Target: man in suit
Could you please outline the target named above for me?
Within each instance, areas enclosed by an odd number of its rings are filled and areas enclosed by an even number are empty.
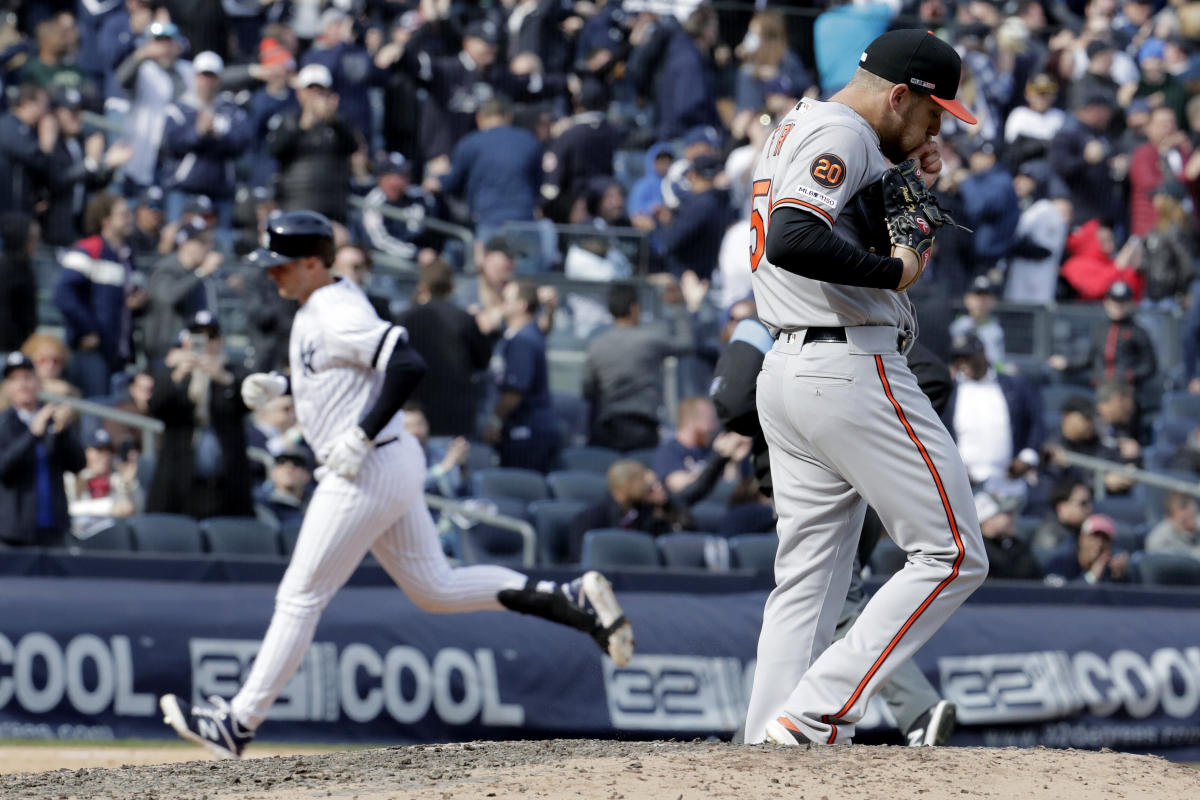
[[[60,546],[69,527],[69,521],[63,477],[64,472],[77,472],[85,467],[85,456],[71,425],[73,413],[67,405],[48,404],[39,406],[37,398],[39,383],[32,363],[21,352],[12,352],[6,359],[3,369],[3,394],[11,406],[0,415],[0,519],[5,521],[0,527],[0,541],[9,546]]]
[[[413,306],[396,320],[407,330],[411,345],[422,357],[430,368],[411,398],[425,409],[431,436],[462,436],[468,439],[476,438],[476,423],[479,412],[479,373],[488,367],[496,337],[482,334],[476,319],[449,300],[455,288],[452,270],[444,260],[438,259],[422,266]]]

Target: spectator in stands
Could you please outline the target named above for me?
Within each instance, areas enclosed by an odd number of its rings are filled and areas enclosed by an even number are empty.
[[[203,195],[212,199],[217,215],[217,227],[227,239],[231,237],[235,187],[234,164],[249,147],[253,131],[247,113],[228,96],[220,94],[224,60],[216,53],[206,50],[193,59],[195,90],[167,106],[163,150],[168,162],[168,184],[172,189],[168,196],[168,219],[176,220],[189,196]]]
[[[455,302],[479,320],[479,329],[487,335],[498,330],[502,322],[501,305],[501,291],[512,279],[516,272],[515,249],[509,240],[502,236],[494,236],[487,239],[482,246],[482,255],[476,260],[478,276],[475,280],[461,282],[454,294]],[[481,319],[480,312],[490,312]]]
[[[1092,492],[1088,484],[1081,479],[1076,472],[1065,474],[1054,482],[1049,493],[1048,500],[1050,509],[1034,533],[1031,543],[1035,550],[1046,551],[1056,549],[1068,540],[1073,542],[1077,539],[1080,527],[1091,512],[1093,507]]]
[[[102,192],[89,202],[85,216],[85,237],[63,256],[53,301],[63,315],[67,341],[74,354],[71,364],[71,380],[87,397],[108,395],[110,375],[123,369],[133,358],[132,341],[133,317],[148,301],[142,274],[136,271],[127,239],[132,231],[132,215],[124,198],[109,192]]]
[[[543,158],[545,177],[541,187],[541,194],[551,210],[557,209],[556,219],[563,221],[572,203],[583,194],[591,178],[613,176],[613,155],[621,141],[622,131],[607,121],[606,112],[609,101],[609,92],[604,83],[595,78],[588,77],[583,79],[571,96],[574,115],[555,124],[557,134],[550,144]]]
[[[1033,160],[1023,164],[1014,179],[1014,187],[1023,207],[1008,254],[1004,296],[1006,301],[1044,305],[1053,302],[1057,296],[1059,273],[1073,211],[1069,189],[1044,160]]]
[[[730,125],[732,137],[740,140],[754,122],[754,118],[766,105],[766,87],[772,81],[781,79],[791,84],[797,96],[801,96],[815,84],[799,57],[789,48],[786,25],[783,15],[776,11],[760,11],[751,18],[745,36],[734,52],[741,62],[737,73],[734,97],[737,111]]]
[[[1124,460],[1132,462],[1140,460],[1142,454],[1140,442],[1142,438],[1133,387],[1125,380],[1113,377],[1100,381],[1096,388],[1097,433],[1105,446],[1116,450]]]
[[[1143,237],[1154,229],[1158,214],[1153,197],[1160,188],[1183,195],[1184,169],[1193,150],[1187,136],[1179,127],[1176,115],[1170,107],[1161,106],[1151,110],[1149,120],[1145,128],[1146,142],[1135,149],[1130,159],[1129,176],[1130,229],[1133,235]],[[1170,184],[1180,184],[1176,189]]]
[[[360,44],[356,42],[354,32],[355,20],[342,9],[332,6],[325,9],[319,20],[319,34],[302,57],[301,65],[319,64],[327,68],[332,78],[332,88],[341,99],[340,114],[353,128],[369,138],[374,130],[373,117],[369,96],[370,88],[382,85],[387,73],[375,66],[371,54]]]
[[[579,562],[584,535],[591,530],[609,528],[643,531],[656,536],[664,533],[694,529],[694,522],[685,505],[675,501],[654,472],[636,460],[620,460],[609,466],[606,475],[609,496],[603,501],[582,511],[572,522],[567,547],[567,562]]]
[[[681,199],[679,207],[674,213],[661,209],[657,216],[657,226],[652,228],[649,243],[653,251],[662,259],[665,269],[677,277],[690,270],[703,280],[708,280],[716,268],[722,238],[726,230],[736,217],[730,207],[728,189],[718,188],[717,181],[722,169],[722,162],[714,156],[702,155],[692,161],[687,176],[691,191]],[[651,225],[635,220],[634,225],[645,229],[651,229]]]
[[[1200,477],[1200,425],[1191,429],[1183,443],[1166,459],[1166,465],[1168,469],[1190,472]]]
[[[945,412],[948,425],[956,440],[972,484],[1002,498],[1024,497],[1026,493],[1026,476],[1037,471],[1044,432],[1041,403],[1036,390],[1020,376],[999,373],[991,367],[983,342],[975,335],[969,333],[954,337],[951,346],[951,369],[956,381],[956,388]]]
[[[361,217],[361,227],[367,244],[373,249],[395,257],[418,263],[428,263],[437,257],[438,240],[435,234],[425,228],[425,219],[437,217],[437,204],[433,197],[421,187],[411,184],[412,164],[401,153],[390,153],[380,159],[375,168],[376,185],[365,197]],[[385,205],[404,214],[402,219],[386,216],[380,210]]]
[[[11,407],[0,414],[0,519],[6,521],[0,527],[0,541],[9,546],[56,546],[61,544],[69,526],[63,474],[84,469],[85,458],[72,425],[73,413],[68,406],[52,404],[39,405],[37,398],[39,386],[33,364],[20,352],[8,354],[3,370],[3,393]]]
[[[82,470],[64,475],[64,481],[72,534],[78,539],[86,539],[111,526],[113,519],[127,517],[140,512],[144,507],[144,495],[138,479],[136,457],[117,464],[112,439],[106,430],[99,428],[91,436],[85,449],[85,466]]]
[[[674,160],[674,155],[670,144],[665,142],[657,142],[648,149],[644,158],[643,175],[632,185],[627,202],[627,211],[631,218],[638,216],[648,216],[653,218],[658,208],[664,205],[661,184]]]
[[[82,134],[82,95],[76,89],[62,89],[52,96],[54,114],[59,126],[60,133],[52,154],[53,164],[45,183],[47,195],[43,229],[46,242],[56,246],[69,246],[79,239],[86,202],[91,193],[111,183],[115,170],[127,163],[133,155],[133,149],[119,140],[107,148],[103,132],[96,132],[84,138]]]
[[[1129,557],[1128,553],[1113,554],[1113,542],[1116,532],[1116,526],[1112,518],[1102,514],[1091,514],[1083,523],[1077,540],[1065,543],[1057,554],[1051,558],[1046,568],[1047,579],[1057,583],[1061,581],[1080,582],[1088,584],[1120,582],[1125,581]]]
[[[591,404],[590,444],[626,451],[657,447],[659,440],[658,431],[662,406],[662,361],[668,356],[680,356],[690,353],[694,347],[693,329],[684,304],[679,301],[666,307],[668,329],[664,331],[658,326],[642,326],[637,287],[630,283],[622,282],[611,285],[608,294],[608,308],[613,317],[613,327],[599,334],[588,345],[583,384],[583,397]]]
[[[713,51],[720,39],[717,12],[709,6],[700,6],[692,12],[682,26],[676,24],[673,17],[667,15],[657,18],[645,14],[634,24],[629,41],[634,48],[627,63],[628,73],[641,94],[648,96],[653,92],[658,113],[658,134],[660,139],[674,139],[697,125],[721,126],[721,121],[715,105]]]
[[[1081,394],[1067,399],[1062,405],[1059,436],[1056,441],[1049,444],[1049,455],[1051,462],[1050,474],[1066,474],[1073,471],[1060,456],[1059,449],[1087,456],[1122,463],[1132,463],[1136,461],[1123,458],[1119,450],[1106,445],[1096,430],[1096,412],[1092,399]],[[1122,472],[1105,472],[1104,481],[1107,492],[1115,494],[1125,494],[1133,488],[1134,481]]]
[[[417,439],[426,455],[427,462],[426,491],[452,498],[466,495],[469,490],[466,473],[467,462],[470,452],[470,443],[460,435],[439,447],[432,447],[430,441],[430,428],[426,415],[419,404],[411,402],[404,406],[404,429]]]
[[[175,249],[171,254],[163,257],[150,275],[147,287],[148,299],[142,324],[144,349],[151,362],[159,362],[176,344],[179,331],[199,312],[214,309],[216,288],[209,279],[221,265],[223,259],[220,253],[213,250],[213,232],[201,220],[197,219],[178,227],[175,237]]]
[[[63,377],[69,362],[70,352],[59,336],[49,333],[38,332],[33,334],[22,344],[20,349],[33,364],[38,378],[40,389],[51,393],[79,397],[80,391]]]
[[[1154,346],[1147,331],[1132,318],[1135,308],[1133,292],[1127,284],[1119,281],[1111,285],[1104,298],[1104,311],[1109,320],[1108,326],[1097,326],[1093,329],[1090,348],[1085,364],[1064,363],[1061,357],[1051,357],[1050,366],[1056,369],[1070,369],[1082,366],[1090,371],[1094,383],[1114,377],[1122,379],[1133,386],[1142,407],[1147,407],[1147,400],[1157,393],[1151,383],[1158,370]]]
[[[1114,220],[1124,216],[1118,194],[1112,192],[1113,178],[1110,160],[1116,154],[1106,134],[1114,109],[1112,98],[1102,93],[1085,95],[1081,103],[1073,106],[1073,116],[1052,141],[1049,148],[1049,161],[1059,176],[1070,188],[1074,214],[1071,225],[1081,225],[1091,220]]]
[[[40,236],[40,227],[25,214],[11,212],[0,214],[0,353],[16,350],[37,327],[37,281],[31,264]]]
[[[300,111],[299,103],[291,84],[295,71],[295,61],[291,53],[273,36],[264,36],[259,45],[259,73],[263,83],[254,93],[249,102],[247,110],[252,131],[250,181],[255,188],[271,184],[278,169],[278,164],[270,154],[267,145],[268,135],[279,126],[287,116]]]
[[[313,490],[312,469],[309,452],[303,446],[291,445],[275,452],[268,479],[254,494],[259,508],[267,512],[277,526],[296,524],[302,519]]]
[[[1119,282],[1131,293],[1131,300],[1136,300],[1140,294],[1143,279],[1136,269],[1142,248],[1140,239],[1131,236],[1117,252],[1112,227],[1094,218],[1073,231],[1067,239],[1068,258],[1064,261],[1061,272],[1066,282],[1081,300],[1089,301],[1100,300]]]
[[[1137,51],[1137,60],[1140,76],[1133,97],[1152,99],[1153,103],[1171,111],[1179,128],[1187,125],[1186,106],[1189,95],[1187,86],[1166,69],[1166,42],[1159,38],[1148,38],[1143,41]]]
[[[475,438],[480,404],[480,373],[488,367],[495,341],[483,332],[475,319],[451,300],[454,290],[454,276],[448,263],[439,259],[421,267],[413,306],[396,320],[408,331],[410,345],[421,355],[428,367],[427,373],[411,397],[424,410],[431,435]],[[494,260],[485,259],[480,280],[485,279]]]
[[[135,185],[143,188],[157,183],[158,158],[166,120],[166,108],[182,96],[195,90],[195,73],[191,62],[179,58],[183,48],[178,29],[173,22],[156,21],[147,26],[144,42],[125,58],[114,72],[115,81],[129,94],[131,104],[122,138],[134,147],[134,156],[124,168],[125,177]]]
[[[770,496],[763,492],[757,478],[751,475],[738,480],[730,494],[728,508],[717,533],[722,536],[729,537],[746,533],[772,533],[776,531],[777,519]]]
[[[50,112],[48,92],[44,88],[30,84],[23,84],[19,89],[15,100],[6,112],[0,115],[0,185],[7,187],[0,195],[0,212],[16,212],[32,216],[35,210],[35,195],[39,187],[46,184],[54,167],[53,154],[58,139],[58,122]]]
[[[392,316],[389,299],[385,296],[368,291],[367,280],[373,265],[369,252],[362,246],[355,244],[344,244],[337,249],[331,269],[334,275],[344,278],[363,289],[376,313],[382,320],[391,320]]]
[[[444,177],[427,179],[427,188],[462,198],[467,204],[478,240],[487,240],[506,221],[534,221],[543,178],[541,143],[528,131],[514,126],[511,105],[507,100],[495,96],[482,104],[476,116],[478,130],[463,137],[455,146],[450,160],[451,169]]]
[[[1069,87],[1067,100],[1070,107],[1077,108],[1093,99],[1102,101],[1110,108],[1118,108],[1118,83],[1113,77],[1116,52],[1113,43],[1106,37],[1089,40],[1084,51],[1086,62],[1083,74],[1076,74]]]
[[[749,453],[751,438],[728,431],[717,434],[719,426],[712,401],[703,395],[682,398],[678,405],[675,437],[660,442],[654,456],[654,470],[672,495],[687,495],[687,505],[693,504],[706,496],[727,471],[728,465],[734,473],[725,475],[732,480],[739,476],[740,465]]]
[[[164,212],[165,195],[160,187],[154,186],[148,188],[137,197],[133,231],[129,237],[128,242],[136,258],[152,259],[157,256],[162,242],[165,219]]]
[[[114,409],[128,413],[149,416],[149,400],[153,393],[154,377],[149,371],[144,370],[138,372],[131,377],[126,391],[126,397],[114,405]],[[103,427],[109,434],[115,449],[119,452],[127,452],[130,447],[141,452],[142,438],[142,429],[107,419],[103,421]]]
[[[1145,282],[1145,303],[1164,310],[1182,309],[1186,302],[1189,288],[1196,273],[1193,253],[1195,242],[1191,220],[1183,205],[1186,198],[1184,187],[1177,182],[1168,182],[1153,193],[1152,202],[1156,216],[1154,227],[1146,233],[1142,244],[1139,268]]]
[[[718,159],[721,154],[722,134],[714,125],[695,126],[689,130],[682,139],[681,156],[671,164],[661,183],[662,205],[667,209],[673,212],[677,210],[686,196],[693,191],[689,179],[689,173],[692,169],[695,161],[702,156],[710,156]],[[654,213],[656,219],[661,216],[657,208]],[[662,217],[663,221],[669,218]]]
[[[285,394],[268,401],[255,410],[251,417],[246,436],[248,447],[259,450],[269,455],[280,452],[303,442],[303,434],[297,423],[294,402],[290,394]]]
[[[286,115],[268,137],[268,151],[278,162],[277,201],[281,210],[314,209],[336,222],[345,222],[348,214],[350,156],[359,146],[358,134],[338,113],[339,97],[332,89],[332,78],[327,68],[320,64],[311,64],[299,71],[296,80],[296,92],[301,111]]]
[[[964,223],[974,231],[974,262],[971,269],[975,274],[986,274],[995,267],[1006,254],[1018,224],[1020,212],[1016,195],[1012,185],[1012,176],[998,159],[994,142],[984,141],[977,145],[967,158],[971,174],[960,185],[966,219]]]
[[[122,3],[113,3],[118,7],[115,12],[105,17],[98,32],[94,59],[95,69],[92,78],[101,91],[106,109],[116,112],[128,108],[124,91],[115,78],[115,70],[138,46],[147,28],[155,19],[156,10],[151,0],[126,0]],[[89,19],[85,11],[81,21]],[[84,44],[86,49],[87,41],[85,37]]]
[[[26,62],[19,71],[18,78],[21,82],[34,84],[52,92],[69,89],[79,92],[92,90],[83,74],[75,64],[74,57],[78,49],[79,39],[74,17],[67,11],[39,22],[35,29],[36,54]]]
[[[987,361],[994,365],[1002,365],[1005,359],[1004,331],[998,320],[991,316],[996,304],[996,291],[995,286],[987,275],[977,275],[962,298],[967,313],[955,319],[950,328],[951,337],[956,337],[974,334],[983,344]]]
[[[501,466],[526,468],[545,473],[552,468],[560,445],[549,387],[545,339],[536,319],[539,311],[538,287],[530,281],[521,279],[507,283],[502,291],[505,331],[495,350],[491,367],[498,394],[495,406],[484,430],[484,439],[497,447]]]
[[[1066,123],[1068,118],[1065,112],[1054,105],[1058,90],[1058,83],[1047,73],[1038,73],[1025,86],[1025,105],[1017,107],[1010,112],[1005,122],[1004,137],[1010,164],[1016,167],[1028,160],[1045,158],[1051,143]]]
[[[165,423],[157,463],[171,467],[156,470],[148,492],[147,511],[184,514],[201,519],[213,516],[253,516],[250,473],[246,452],[246,436],[242,421],[247,410],[240,397],[240,376],[231,368],[215,317],[203,310],[192,319],[186,331],[181,333],[178,345],[167,354],[163,367],[157,370],[149,408],[151,415]]]
[[[980,524],[989,563],[988,579],[1018,579],[1041,580],[1044,575],[1029,545],[1017,537],[1016,521],[1011,505],[986,492],[980,492],[975,495],[975,507]]]
[[[1183,492],[1171,491],[1166,494],[1163,501],[1164,518],[1148,533],[1144,551],[1174,554],[1200,559],[1200,522],[1196,498]]]

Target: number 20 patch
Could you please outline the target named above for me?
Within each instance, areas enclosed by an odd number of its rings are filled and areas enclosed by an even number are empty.
[[[813,179],[821,186],[832,189],[841,185],[846,175],[846,168],[843,161],[838,157],[830,153],[825,153],[815,158],[810,167],[810,173]]]

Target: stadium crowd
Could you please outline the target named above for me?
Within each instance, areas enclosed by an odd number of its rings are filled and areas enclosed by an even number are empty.
[[[941,234],[933,264],[912,292],[926,345],[950,365],[956,390],[944,415],[974,482],[994,576],[1065,581],[1130,580],[1129,553],[1147,550],[1200,558],[1200,525],[1191,495],[1152,491],[1115,467],[1098,482],[1063,459],[1065,451],[1200,479],[1200,282],[1196,281],[1200,180],[1200,4],[1171,0],[887,0],[877,3],[705,3],[698,0],[224,0],[205,4],[178,0],[9,0],[0,27],[0,242],[0,352],[6,353],[0,441],[0,540],[11,546],[83,542],[117,518],[157,511],[200,518],[256,516],[276,527],[297,523],[317,469],[285,397],[248,416],[237,387],[246,373],[286,368],[290,306],[243,259],[277,210],[314,208],[337,223],[336,274],[363,287],[379,315],[403,325],[431,368],[405,418],[430,455],[429,489],[537,523],[544,561],[578,562],[594,528],[740,535],[774,530],[772,506],[747,461],[751,439],[721,428],[708,394],[718,356],[755,308],[750,287],[750,169],[774,122],[804,97],[825,98],[846,83],[864,45],[888,28],[927,27],[955,45],[965,60],[960,97],[981,124],[943,123],[939,196],[966,229]],[[1101,304],[1090,338],[1061,335],[1044,361],[1010,356],[998,304]],[[164,424],[156,453],[141,452],[141,430],[37,401],[37,390],[92,399]],[[553,391],[552,351],[570,349],[584,365],[577,392]],[[469,519],[443,517],[447,550],[468,559]],[[680,399],[671,418],[662,386],[668,358]],[[722,548],[709,547],[704,563],[720,566]]]

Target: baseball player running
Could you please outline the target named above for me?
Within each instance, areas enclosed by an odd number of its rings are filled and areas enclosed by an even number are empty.
[[[247,680],[230,703],[216,697],[192,707],[170,693],[159,700],[166,722],[182,737],[202,745],[222,758],[238,758],[307,652],[323,608],[370,550],[412,601],[425,610],[440,613],[508,609],[545,618],[587,632],[618,665],[625,665],[633,653],[633,633],[606,579],[594,570],[567,584],[537,582],[507,568],[486,565],[452,569],[444,557],[432,518],[424,501],[425,461],[417,440],[404,431],[402,407],[426,370],[420,357],[408,344],[406,330],[380,320],[358,286],[332,276],[333,239],[330,221],[313,211],[285,212],[268,226],[268,244],[251,254],[250,262],[268,270],[282,297],[300,302],[289,337],[290,387],[303,434],[323,464],[289,566],[278,589],[273,617]],[[242,387],[243,399],[252,410],[289,390],[289,380],[278,374],[249,375]]]
[[[784,118],[763,147],[753,173],[753,288],[760,317],[775,338],[757,381],[758,412],[769,450],[780,541],[775,564],[776,587],[766,602],[746,726],[746,742],[848,744],[871,696],[937,629],[986,577],[986,558],[968,479],[956,447],[908,368],[903,353],[915,337],[914,309],[904,293],[925,267],[940,212],[918,204],[942,167],[934,137],[945,111],[972,125],[976,120],[955,98],[962,65],[952,47],[924,30],[886,32],[868,46],[851,81],[827,102],[802,101]],[[844,638],[830,645],[846,595],[866,505],[874,506],[888,534],[908,553],[908,564],[876,592]],[[882,203],[890,210],[904,203],[909,213],[882,217],[871,187],[882,187]]]

